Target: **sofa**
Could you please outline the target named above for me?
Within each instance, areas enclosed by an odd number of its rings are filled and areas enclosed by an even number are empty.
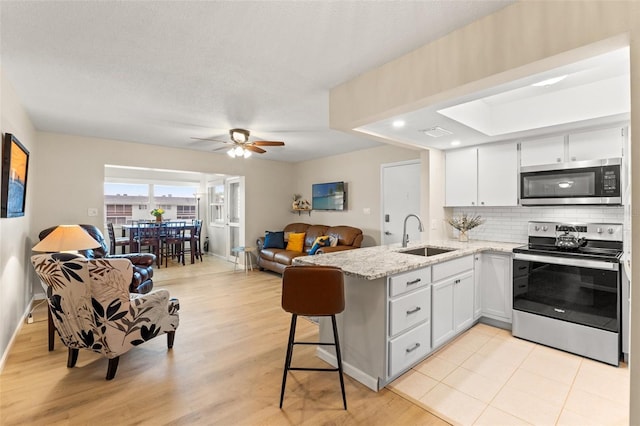
[[[256,243],[257,247],[257,264],[260,270],[268,270],[282,274],[285,268],[292,264],[292,260],[296,257],[308,255],[312,248],[318,237],[325,236],[332,237],[337,243],[337,245],[318,248],[315,254],[335,252],[360,248],[363,238],[362,230],[349,226],[336,226],[314,225],[302,223],[292,223],[284,227],[285,241],[287,235],[291,233],[304,233],[304,245],[302,251],[286,250],[287,241],[284,248],[265,247],[265,237],[259,237]]]

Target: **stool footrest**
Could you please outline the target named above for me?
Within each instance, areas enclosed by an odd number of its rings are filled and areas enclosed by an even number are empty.
[[[335,346],[335,343],[331,343],[315,342],[293,342],[294,345],[298,344],[305,345],[326,345]]]
[[[337,372],[340,370],[337,368],[314,368],[308,367],[310,368],[304,367],[289,367],[288,370],[290,371],[294,370],[299,371],[324,371],[333,372]]]

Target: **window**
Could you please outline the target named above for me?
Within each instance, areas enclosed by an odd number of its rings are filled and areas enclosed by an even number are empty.
[[[152,220],[150,213],[154,208],[161,208],[166,212],[162,215],[165,220],[180,219],[196,219],[196,195],[198,188],[197,184],[179,185],[158,185],[150,183],[113,183],[109,182],[104,184],[106,220],[118,225],[140,220]]]
[[[127,223],[127,220],[131,219],[132,215],[132,205],[116,204],[106,204],[106,216],[107,222],[111,222],[115,225],[116,224],[121,225]]]
[[[194,205],[178,205],[177,208],[177,219],[195,219],[196,217],[196,206]]]
[[[224,224],[224,184],[220,183],[213,186],[209,187],[209,201],[210,199],[209,214],[210,222],[213,224]]]

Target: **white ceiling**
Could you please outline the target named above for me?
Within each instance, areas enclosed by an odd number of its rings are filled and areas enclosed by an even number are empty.
[[[512,140],[582,128],[603,126],[628,120],[630,109],[630,70],[629,47],[624,47],[542,72],[476,93],[469,94],[462,99],[450,99],[444,102],[367,124],[357,129],[362,132],[413,146],[449,149],[504,140]],[[452,133],[436,138],[424,134],[424,130],[435,127],[444,128]],[[551,78],[566,76],[562,81],[549,86],[537,87],[531,85]],[[399,120],[405,121],[404,128],[395,128],[393,123]]]
[[[365,136],[357,137],[328,129],[329,89],[510,4],[514,0],[398,1],[202,1],[180,2],[158,1],[119,2],[107,1],[34,1],[0,1],[0,47],[2,71],[13,85],[37,130],[210,151],[221,146],[213,142],[197,142],[190,137],[227,137],[229,127],[249,128],[257,138],[286,141],[286,147],[271,147],[260,158],[287,161],[300,161],[367,148],[380,144]]]

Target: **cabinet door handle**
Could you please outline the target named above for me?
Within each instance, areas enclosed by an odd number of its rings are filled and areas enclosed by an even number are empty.
[[[416,279],[411,281],[407,281],[406,285],[413,285],[418,283],[422,280],[419,278]]]
[[[418,306],[413,309],[409,310],[406,311],[406,314],[409,315],[420,311],[421,309],[422,308]]]
[[[460,279],[456,279],[454,282],[454,284],[459,284],[461,280]]]
[[[410,353],[419,348],[420,347],[420,343],[415,343],[411,348],[407,348],[406,351],[406,353]]]

